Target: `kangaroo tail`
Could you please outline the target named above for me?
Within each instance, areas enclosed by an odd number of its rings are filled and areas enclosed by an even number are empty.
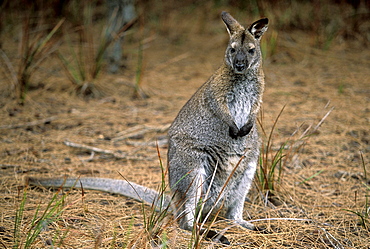
[[[170,197],[164,194],[138,184],[124,180],[105,178],[93,178],[89,177],[83,178],[42,178],[25,176],[23,180],[25,186],[33,186],[55,188],[81,188],[100,191],[117,194],[135,199],[135,200],[147,203],[153,205],[159,210],[168,209],[170,211],[174,210],[170,205],[171,201]],[[214,231],[211,230],[207,232],[206,238],[218,242],[225,244],[231,244],[225,236]],[[207,231],[203,231],[200,233],[204,233]]]
[[[135,183],[124,180],[113,179],[105,178],[93,178],[89,177],[83,178],[46,178],[28,177],[28,176],[24,178],[24,184],[26,185],[42,187],[62,188],[80,188],[92,190],[96,190],[111,193],[117,194],[132,198],[138,201],[143,202],[150,204],[154,204],[155,207],[161,209],[169,207],[170,203],[170,198],[166,195],[164,193],[160,193],[152,189],[139,185]]]

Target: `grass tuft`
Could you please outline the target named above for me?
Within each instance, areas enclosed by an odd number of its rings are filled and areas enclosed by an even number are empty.
[[[77,30],[79,37],[76,49],[70,36],[66,31],[64,36],[70,50],[70,54],[71,58],[69,60],[62,52],[58,52],[58,56],[68,77],[74,88],[77,95],[84,97],[99,97],[103,95],[103,90],[99,85],[98,79],[104,64],[104,57],[109,46],[122,36],[125,31],[132,26],[136,19],[133,20],[126,24],[117,32],[115,32],[109,27],[113,25],[111,18],[107,25],[103,27],[99,37],[96,40],[96,26],[93,22],[93,10],[95,6],[90,2],[84,5],[83,24]]]
[[[302,125],[296,130],[284,141],[279,144],[281,145],[276,145],[274,139],[277,136],[276,131],[278,122],[286,106],[284,105],[275,119],[269,132],[267,132],[265,127],[263,110],[261,111],[261,115],[258,120],[262,133],[262,140],[261,151],[259,161],[259,169],[257,172],[256,176],[258,188],[262,191],[267,192],[267,197],[274,195],[278,191],[278,187],[282,180],[284,169],[299,153],[312,135],[316,134],[317,131],[324,121],[332,111],[335,108],[331,108],[323,117],[316,126],[310,126],[302,132],[300,132]],[[310,180],[324,171],[322,169],[312,176],[303,180],[300,184]]]
[[[365,202],[364,206],[361,211],[357,211],[346,209],[344,209],[345,211],[350,212],[354,214],[359,218],[359,223],[357,223],[367,231],[370,231],[370,226],[369,228],[370,220],[370,210],[369,197],[370,185],[368,184],[367,171],[364,158],[362,153],[360,150],[360,154],[362,166],[364,173],[364,181],[366,182],[361,183],[364,185],[365,189]]]
[[[51,31],[46,34],[40,31],[41,30],[41,23],[37,23],[36,29],[31,30],[32,25],[30,22],[30,16],[26,15],[23,20],[19,50],[20,57],[16,65],[12,63],[4,51],[0,50],[1,57],[5,65],[7,75],[10,82],[12,82],[12,91],[16,93],[19,103],[23,105],[25,102],[26,97],[31,81],[32,76],[39,68],[46,58],[53,54],[56,50],[59,44],[58,39],[51,39],[60,28],[64,21],[64,18],[58,22]]]
[[[166,192],[168,190],[168,186],[166,182],[167,171],[163,165],[158,145],[157,146],[157,153],[161,170],[161,182],[157,191],[158,194],[151,204],[149,212],[147,212],[146,205],[143,201],[141,207],[143,218],[144,226],[142,231],[139,236],[128,242],[127,247],[131,248],[133,247],[142,246],[150,244],[152,247],[156,247],[167,248],[168,240],[168,236],[167,231],[169,227],[175,223],[175,220],[171,218],[172,213],[171,204],[167,197]],[[124,177],[123,175],[120,176]]]
[[[35,211],[33,217],[30,222],[24,220],[24,215],[23,215],[26,208],[27,197],[27,193],[28,189],[26,187],[23,192],[23,196],[18,208],[16,212],[14,227],[14,244],[13,248],[32,248],[36,242],[42,232],[47,230],[49,225],[54,222],[60,220],[62,214],[65,209],[65,200],[69,193],[63,194],[60,198],[60,190],[56,192],[48,203],[46,207],[41,214],[41,205],[38,206]],[[67,235],[67,230],[59,237],[58,245],[62,244]],[[56,234],[49,243],[55,244],[58,240],[57,236],[58,232]]]
[[[263,140],[261,148],[261,152],[259,160],[259,170],[257,173],[257,179],[261,190],[265,190],[274,191],[276,188],[276,184],[280,183],[283,166],[283,159],[286,155],[285,154],[285,149],[288,141],[284,142],[274,154],[273,149],[273,137],[277,123],[285,108],[284,105],[275,120],[269,133],[266,133],[265,128],[263,122],[264,122],[263,111],[261,111],[261,116],[258,120],[260,126],[263,133]]]

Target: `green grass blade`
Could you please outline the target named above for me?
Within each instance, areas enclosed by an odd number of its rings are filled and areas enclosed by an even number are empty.
[[[77,72],[68,60],[60,53],[58,53],[58,57],[61,61],[66,73],[68,77],[72,83],[78,86],[81,86],[83,83],[83,81],[81,77],[81,74]]]
[[[85,67],[83,61],[83,44],[80,43],[78,48],[78,52],[77,53],[73,47],[73,44],[70,37],[66,31],[65,36],[65,38],[67,42],[70,52],[72,56],[72,61],[75,63],[74,68],[72,64],[71,64],[69,69],[74,78],[79,80],[77,81],[79,86],[83,84],[87,77],[86,76],[86,72]]]
[[[24,189],[23,194],[23,196],[21,202],[17,211],[16,214],[14,226],[14,243],[13,247],[14,249],[18,249],[20,245],[19,245],[21,238],[21,229],[23,218],[23,214],[27,197],[27,189]]]
[[[305,179],[299,183],[297,184],[300,185],[308,181],[322,173],[324,170],[323,169],[317,172],[311,176]]]
[[[33,58],[38,54],[45,48],[46,44],[53,36],[61,26],[63,23],[65,19],[63,19],[59,21],[55,27],[54,25],[54,27],[42,41],[41,40],[31,54],[31,56],[29,57]]]
[[[40,206],[37,207],[36,211],[30,226],[25,243],[24,248],[30,248],[42,231],[50,224],[55,221],[59,220],[61,215],[64,210],[64,206],[65,200],[68,194],[64,194],[60,199],[58,199],[59,191],[55,193],[42,214],[39,218],[37,217],[40,209]]]

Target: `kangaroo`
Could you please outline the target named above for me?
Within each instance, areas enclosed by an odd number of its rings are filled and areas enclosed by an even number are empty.
[[[201,199],[203,203],[203,213],[202,217],[206,217],[211,210],[217,211],[222,207],[225,217],[248,229],[255,229],[254,225],[242,219],[244,202],[251,185],[256,169],[259,153],[259,140],[256,123],[256,117],[261,105],[264,86],[264,77],[262,69],[262,57],[260,47],[260,38],[267,29],[268,19],[266,18],[255,22],[247,29],[240,25],[230,14],[223,12],[221,16],[231,37],[227,47],[223,64],[191,98],[183,107],[169,129],[169,141],[168,156],[169,178],[171,190],[175,194],[176,212],[180,218],[180,227],[189,230],[193,228],[195,209]],[[223,187],[228,180],[227,188]]]
[[[262,69],[262,57],[260,47],[260,39],[268,27],[268,18],[261,19],[251,24],[247,30],[227,12],[222,12],[221,16],[230,37],[223,62],[216,72],[203,84],[183,107],[172,124],[168,133],[169,138],[168,157],[169,182],[173,198],[166,197],[166,204],[172,202],[176,216],[182,229],[193,230],[199,204],[203,204],[201,216],[206,218],[217,211],[222,210],[225,218],[248,229],[254,230],[256,226],[243,219],[243,209],[246,196],[250,189],[257,165],[260,145],[256,122],[256,118],[260,108],[264,86],[264,75]],[[160,193],[139,185],[122,180],[118,180],[98,178],[80,178],[79,180],[84,188],[105,191],[119,194],[150,203],[155,202]],[[41,179],[28,177],[26,181],[31,185],[35,185],[51,187],[71,187],[75,185],[77,179]]]

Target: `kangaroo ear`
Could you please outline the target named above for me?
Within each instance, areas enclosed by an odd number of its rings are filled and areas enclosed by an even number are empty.
[[[221,15],[223,21],[225,25],[230,36],[237,32],[238,30],[242,29],[242,27],[237,20],[234,19],[230,14],[226,12],[222,12]]]
[[[251,34],[256,38],[254,39],[259,39],[264,33],[268,28],[268,18],[264,18],[257,21],[252,24],[251,25],[248,29]]]

